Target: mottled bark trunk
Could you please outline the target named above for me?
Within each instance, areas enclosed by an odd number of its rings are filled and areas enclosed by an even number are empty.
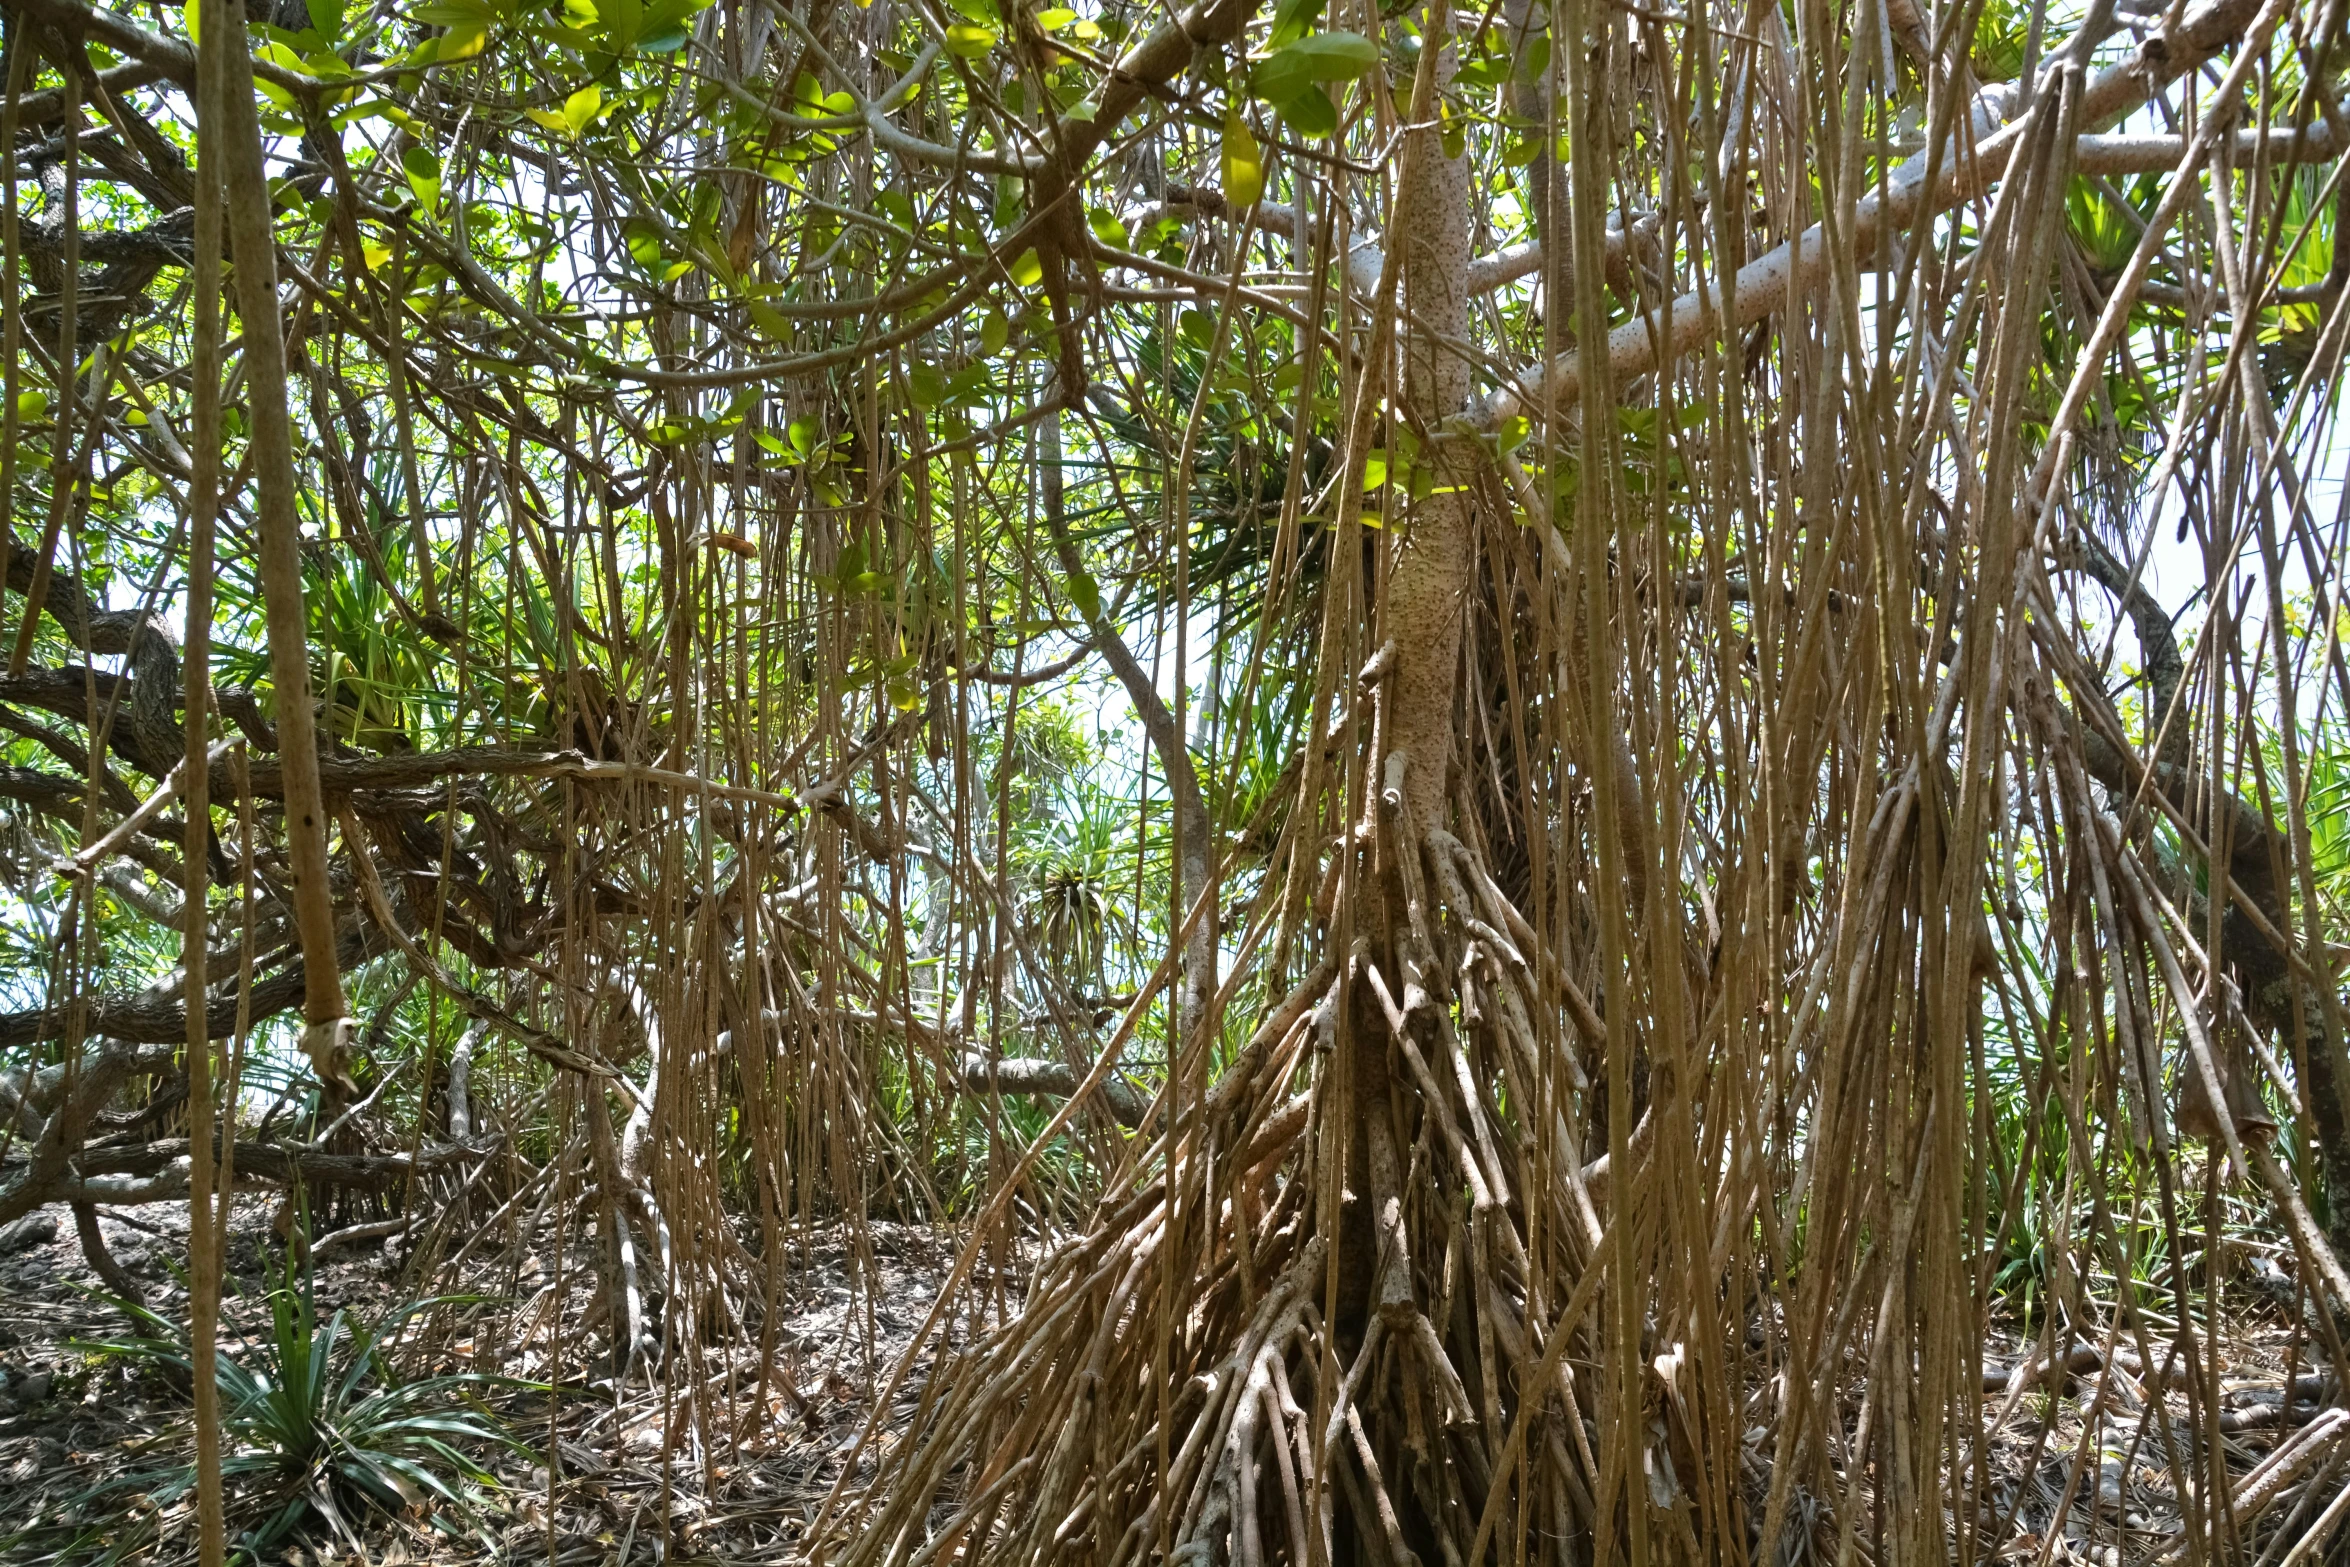
[[[1428,483],[1411,486],[1422,498],[1392,506],[1383,593],[1374,593],[1373,634],[1395,652],[1392,672],[1381,685],[1361,821],[1377,828],[1377,851],[1355,858],[1345,922],[1368,960],[1345,985],[1337,1076],[1346,1113],[1323,1120],[1317,1163],[1345,1171],[1336,1225],[1337,1333],[1360,1363],[1374,1355],[1380,1336],[1402,1345],[1433,1387],[1459,1380],[1445,1338],[1450,1323],[1430,1321],[1420,1275],[1456,1246],[1436,1220],[1422,1181],[1407,1176],[1401,1148],[1444,1115],[1406,1064],[1405,1033],[1422,1059],[1445,1059],[1436,1021],[1446,985],[1426,944],[1424,848],[1429,832],[1446,826],[1460,681],[1463,604],[1473,556],[1472,506],[1479,447],[1447,429],[1469,399],[1470,171],[1465,157],[1447,155],[1434,106],[1455,65],[1447,6],[1434,0],[1423,33],[1429,52],[1414,84],[1410,132],[1396,188],[1391,263],[1400,268],[1400,383],[1389,405],[1388,446],[1393,453],[1415,438]],[[1332,1458],[1352,1506],[1341,1516],[1357,1543],[1384,1541],[1391,1560],[1434,1559],[1446,1527],[1397,1467],[1412,1442],[1390,1409],[1364,1409],[1353,1453]],[[1337,1535],[1343,1560],[1349,1534]]]
[[[1413,133],[1396,192],[1406,323],[1402,336],[1401,424],[1414,428],[1434,482],[1425,498],[1406,508],[1392,558],[1379,628],[1397,648],[1397,665],[1384,705],[1384,752],[1407,756],[1403,796],[1415,830],[1443,825],[1457,696],[1462,610],[1471,556],[1471,501],[1479,449],[1471,438],[1449,434],[1446,423],[1465,411],[1472,383],[1465,348],[1469,338],[1470,171],[1465,157],[1447,157],[1438,130]],[[1445,39],[1449,22],[1442,4],[1431,7],[1429,38]],[[1439,90],[1454,69],[1449,42],[1435,67]]]

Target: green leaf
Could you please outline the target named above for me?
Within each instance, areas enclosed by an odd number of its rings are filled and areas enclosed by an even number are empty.
[[[575,137],[600,115],[602,108],[602,93],[599,85],[591,83],[566,98],[561,116],[564,126]]]
[[[1058,31],[1077,20],[1076,12],[1064,7],[1055,7],[1037,12],[1034,20],[1039,28],[1047,33]]]
[[[917,408],[933,408],[945,399],[948,391],[947,375],[935,365],[917,364],[908,369],[907,380],[910,399]]]
[[[2029,8],[2011,0],[1990,0],[1979,14],[1971,55],[1971,62],[1977,75],[1987,82],[2013,81],[2019,73],[2028,40]]]
[[[997,42],[998,34],[992,29],[974,24],[955,24],[946,30],[945,46],[948,52],[962,58],[973,58],[986,54]]]
[[[1275,13],[1275,20],[1268,47],[1275,52],[1299,38],[1318,20],[1324,10],[1325,0],[1282,0]]]
[[[1126,228],[1118,215],[1107,207],[1095,206],[1089,211],[1089,225],[1094,235],[1106,245],[1123,249],[1127,242]]]
[[[1002,311],[994,310],[983,321],[980,332],[980,344],[984,356],[992,357],[1001,352],[1008,342],[1009,334],[1009,322]]]
[[[19,419],[25,422],[38,422],[47,418],[50,402],[47,391],[39,389],[30,389],[19,393],[16,402],[16,412]]]
[[[269,41],[256,50],[256,58],[292,72],[307,74],[305,63],[300,54],[285,44]],[[266,80],[257,80],[256,85],[266,99],[280,108],[291,110],[296,106],[293,95],[286,89]]]
[[[763,301],[749,299],[745,304],[746,315],[764,336],[778,343],[788,341],[791,334],[790,322],[782,313]]]
[[[510,8],[498,5],[492,0],[432,0],[411,10],[411,18],[422,25],[445,28],[447,32],[420,45],[414,55],[418,61],[434,60],[449,61],[464,59],[480,53],[486,44],[490,26],[510,20]]]
[[[440,160],[430,148],[420,145],[411,145],[402,153],[401,161],[406,180],[421,207],[429,212],[438,208],[442,189]]]
[[[397,104],[381,98],[361,100],[337,118],[339,123],[351,120],[380,117],[419,141],[429,140],[429,129]]]
[[[486,46],[488,28],[481,26],[467,26],[453,29],[430,42],[431,59],[443,62],[454,62],[470,58],[481,53]]]
[[[1293,98],[1282,102],[1278,107],[1284,124],[1299,135],[1309,138],[1327,137],[1337,129],[1339,122],[1338,112],[1324,89],[1317,85],[1307,87]]]
[[[643,29],[645,10],[642,0],[596,0],[605,45],[615,53],[623,53],[632,48]]]
[[[1518,79],[1533,84],[1544,79],[1548,71],[1551,52],[1551,42],[1547,33],[1535,33],[1528,40],[1517,62]]]
[[[622,225],[622,236],[631,257],[639,266],[649,270],[659,268],[664,255],[664,237],[659,227],[643,217],[632,217]]]
[[[1301,38],[1279,49],[1252,67],[1251,90],[1254,96],[1276,104],[1285,104],[1316,83],[1354,80],[1377,63],[1377,48],[1366,38],[1353,32],[1326,32]]]
[[[1099,588],[1090,574],[1081,568],[1064,580],[1068,596],[1089,624],[1099,620],[1102,612]]]
[[[1463,61],[1456,71],[1455,81],[1459,86],[1477,88],[1492,88],[1507,80],[1515,64],[1506,54],[1484,53]]]
[[[991,388],[985,362],[974,361],[948,377],[948,401],[960,405],[970,405],[983,400]]]
[[[1252,207],[1262,196],[1265,184],[1262,151],[1243,117],[1235,112],[1227,116],[1221,141],[1222,191],[1227,203],[1236,213]]]
[[[1035,249],[1031,248],[1025,251],[1010,264],[1008,271],[1014,283],[1021,287],[1032,287],[1042,280],[1041,262]]]

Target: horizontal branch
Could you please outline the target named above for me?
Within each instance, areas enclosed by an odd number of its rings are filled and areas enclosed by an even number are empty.
[[[60,716],[81,727],[89,724],[95,697],[96,711],[128,693],[129,677],[115,672],[94,670],[81,665],[68,665],[55,669],[35,668],[18,675],[0,674],[0,703],[34,708]]]
[[[589,758],[577,750],[541,750],[506,747],[467,747],[441,751],[373,757],[320,757],[321,786],[331,793],[412,788],[456,777],[517,777],[568,778],[597,783],[641,783],[789,810],[803,809],[829,793],[822,784],[802,794],[728,784],[673,770]],[[256,763],[249,769],[255,794],[273,797],[282,793],[282,774],[278,763]]]
[[[59,1062],[37,1068],[23,1067],[0,1071],[0,1125],[17,1120],[26,1136],[37,1136],[40,1124],[56,1109],[64,1092],[100,1058],[111,1052],[121,1054],[128,1048],[112,1041],[85,1045],[73,1063]],[[145,1050],[129,1051],[115,1067],[124,1073],[159,1072],[169,1068],[176,1055],[176,1046],[152,1046]]]
[[[53,568],[42,584],[42,608],[76,649],[97,656],[129,655],[142,641],[141,628],[149,628],[169,647],[170,638],[151,617],[130,609],[106,609],[71,571]],[[19,536],[10,542],[7,587],[18,594],[30,593],[35,582],[40,551],[36,545]],[[84,671],[75,669],[68,671],[78,683]]]
[[[480,777],[568,778],[599,784],[640,783],[793,811],[820,806],[840,791],[837,782],[818,783],[801,794],[730,784],[668,769],[591,759],[579,751],[487,746],[372,757],[321,757],[319,763],[322,786],[332,794],[421,788],[453,778]],[[0,678],[0,704],[12,701],[60,714],[80,724],[88,722],[90,706],[81,668],[71,667]],[[0,767],[0,798],[14,798],[43,809],[70,804],[78,811],[83,784],[29,768]],[[273,760],[253,760],[247,769],[254,796],[275,799],[283,794],[282,765]],[[233,798],[239,789],[225,758],[211,770],[214,795]],[[99,672],[95,677],[101,709],[130,682],[121,676]],[[156,776],[172,772],[167,762]]]
[[[79,1002],[81,1033],[135,1043],[181,1042],[186,1038],[187,1007],[177,980],[127,996],[91,995]],[[297,1005],[303,996],[304,966],[298,954],[268,974],[255,979],[250,995],[250,1021],[257,1024]],[[65,1037],[69,1009],[53,1005],[0,1015],[0,1048],[21,1047]],[[338,967],[347,971],[390,950],[389,941],[370,923],[362,922],[345,928],[337,947]],[[237,1030],[241,992],[233,979],[216,988],[207,998],[206,1025],[211,1038],[228,1038]]]
[[[1817,289],[1829,263],[1826,226],[1819,224],[1738,270],[1726,290],[1705,286],[1678,296],[1660,311],[1648,311],[1610,333],[1605,345],[1606,363],[1613,378],[1641,376],[1793,305]],[[2025,130],[2021,122],[2001,124],[1987,95],[1974,110],[1978,139],[1970,151],[1947,151],[1929,184],[1929,152],[1907,159],[1888,177],[1885,187],[1858,200],[1846,244],[1853,253],[1870,254],[1889,232],[1982,194],[2000,177]],[[2260,9],[2258,0],[2207,0],[2186,15],[2176,30],[2147,38],[2130,60],[2094,75],[2081,96],[2080,119],[2083,124],[2110,123],[2144,103],[2153,91],[2198,66],[2241,36]],[[1484,402],[1478,422],[1489,427],[1514,414],[1572,405],[1583,393],[1586,362],[1578,350],[1526,370]],[[2153,144],[2173,138],[2084,137],[2093,153],[2115,160],[2102,172],[2126,172],[2154,156]],[[2295,150],[2323,145],[2312,138],[2291,143]],[[1723,292],[1732,296],[1725,330]]]
[[[1040,1094],[1066,1098],[1077,1092],[1086,1074],[1067,1062],[1046,1058],[1006,1058],[991,1062],[982,1054],[966,1054],[961,1063],[961,1085],[969,1091],[984,1094]],[[1122,1126],[1139,1126],[1147,1107],[1135,1089],[1114,1072],[1105,1076],[1099,1088],[1102,1100]]]
[[[168,81],[186,91],[192,91],[195,83],[195,51],[188,43],[151,30],[112,10],[80,4],[78,0],[6,0],[1,9],[57,27],[69,37],[93,39],[152,72],[147,81]],[[307,98],[324,85],[317,79],[258,58],[251,64],[254,76]]]
[[[1481,296],[1538,272],[1544,251],[1539,240],[1509,246],[1471,260],[1464,285],[1468,293]],[[1652,215],[1635,220],[1631,229],[1609,228],[1603,237],[1609,281],[1623,293],[1632,291],[1629,264],[1634,244],[1653,248],[1661,225]],[[1170,186],[1160,201],[1138,214],[1137,229],[1146,228],[1161,217],[1191,212],[1230,220],[1233,211],[1220,192],[1206,187]],[[1303,253],[1314,243],[1309,214],[1295,205],[1261,200],[1253,209],[1253,219],[1263,231],[1289,239]],[[1365,296],[1376,291],[1385,256],[1378,240],[1360,239],[1348,253],[1345,268],[1349,286]]]
[[[168,215],[154,223],[138,229],[82,229],[73,238],[78,261],[91,264],[129,263],[156,266],[188,266],[193,260],[192,210]],[[64,225],[31,224],[22,227],[20,244],[27,253],[47,259],[61,259],[66,249]]]
[[[2179,165],[2192,138],[2182,135],[2085,134],[2077,140],[2075,159],[2077,172],[2105,176],[2170,172]],[[2233,160],[2241,166],[2261,160],[2274,164],[2322,161],[2338,156],[2344,150],[2327,123],[2321,122],[2301,130],[2279,128],[2239,131],[2233,138]]]
[[[82,815],[85,786],[79,781],[27,767],[0,766],[0,798],[22,804],[43,815],[78,824]]]
[[[97,73],[97,84],[107,92],[117,94],[153,84],[164,79],[166,74],[159,66],[142,61],[108,68]],[[66,111],[66,94],[63,87],[24,94],[19,101],[17,113],[19,128],[27,128],[61,118]],[[86,103],[90,95],[85,93],[77,100]]]
[[[330,1184],[350,1190],[381,1192],[395,1188],[417,1174],[426,1173],[481,1156],[485,1148],[460,1144],[426,1144],[413,1160],[405,1153],[339,1154],[263,1141],[237,1141],[234,1166],[239,1178],[248,1177],[283,1185],[299,1180],[308,1184]],[[149,1178],[167,1174],[187,1160],[191,1144],[183,1137],[109,1147],[85,1147],[74,1162],[85,1181],[95,1177]]]

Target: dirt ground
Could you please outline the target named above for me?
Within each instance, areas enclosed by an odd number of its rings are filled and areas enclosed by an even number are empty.
[[[474,1296],[418,1315],[395,1343],[404,1376],[465,1369],[541,1385],[491,1388],[484,1401],[531,1452],[479,1453],[499,1481],[457,1535],[432,1525],[425,1510],[353,1512],[356,1544],[314,1524],[263,1554],[270,1563],[546,1561],[562,1567],[686,1559],[789,1562],[874,1414],[874,1400],[933,1303],[954,1259],[950,1235],[875,1222],[859,1237],[834,1230],[793,1241],[779,1269],[782,1303],[765,1387],[758,1329],[722,1325],[682,1351],[648,1350],[622,1379],[612,1377],[585,1250],[499,1254],[466,1277]],[[99,1292],[68,1211],[57,1207],[0,1232],[0,1561],[32,1567],[77,1561],[183,1562],[195,1558],[192,1508],[170,1483],[189,1461],[188,1398],[167,1376],[91,1347],[128,1331],[126,1317]],[[2104,1379],[2096,1355],[2077,1349],[2069,1371],[2017,1376],[2036,1356],[2012,1322],[1987,1351],[1980,1558],[2120,1564],[2158,1560],[2176,1541],[2183,1509],[2164,1448],[2191,1453],[2194,1429],[2178,1374],[2122,1351]],[[2253,1256],[2223,1291],[2220,1434],[2239,1490],[2291,1469],[2245,1538],[2274,1561],[2341,1498],[2350,1476],[2350,1419],[2310,1330],[2290,1323],[2290,1286],[2272,1261]],[[164,1318],[185,1319],[186,1206],[172,1202],[103,1213],[107,1250]],[[340,1307],[369,1322],[414,1297],[409,1257],[374,1240],[321,1253],[311,1270],[320,1321]],[[259,1200],[238,1207],[221,1352],[253,1364],[269,1319],[264,1292],[282,1248]],[[861,1471],[909,1418],[931,1362],[923,1359],[899,1385]],[[989,1315],[1017,1304],[1017,1277],[980,1274]],[[1748,1481],[1767,1483],[1768,1429],[1759,1425],[1746,1442]],[[1824,1522],[1786,1564],[1834,1558],[1835,1529]],[[231,1530],[264,1516],[267,1499],[239,1490]],[[1796,1520],[1821,1513],[1812,1498],[1797,1497]],[[563,1365],[548,1366],[547,1345],[564,1345]],[[2306,1378],[2288,1401],[2287,1368]]]
[[[549,1334],[557,1257],[501,1257],[468,1285],[485,1299],[417,1316],[397,1351],[406,1376],[461,1369],[544,1383],[547,1342],[570,1347],[558,1389],[491,1388],[483,1399],[518,1440],[543,1455],[553,1435],[557,1473],[521,1454],[479,1453],[499,1480],[464,1538],[431,1528],[418,1508],[401,1517],[356,1513],[360,1550],[315,1527],[263,1559],[296,1563],[490,1559],[617,1563],[696,1557],[778,1560],[790,1555],[872,1414],[871,1394],[885,1383],[953,1264],[947,1240],[923,1229],[873,1222],[860,1259],[849,1236],[820,1234],[790,1247],[762,1419],[757,1331],[713,1335],[687,1355],[643,1354],[624,1379],[611,1377],[604,1333],[584,1328],[595,1294],[584,1248],[567,1252],[559,1332]],[[189,1561],[195,1556],[193,1512],[182,1498],[155,1499],[189,1460],[188,1397],[165,1376],[91,1347],[133,1331],[85,1262],[69,1210],[42,1209],[0,1240],[0,1562],[31,1564],[83,1560]],[[105,1246],[159,1315],[185,1320],[186,1204],[169,1202],[102,1213]],[[265,1205],[240,1204],[233,1228],[220,1352],[252,1362],[269,1325],[265,1291],[282,1254]],[[311,1273],[319,1322],[339,1308],[368,1323],[414,1297],[402,1256],[377,1241],[318,1256]],[[929,1365],[920,1362],[895,1400],[907,1415]],[[257,1518],[252,1506],[232,1510],[232,1527]],[[698,1419],[688,1378],[706,1390]]]

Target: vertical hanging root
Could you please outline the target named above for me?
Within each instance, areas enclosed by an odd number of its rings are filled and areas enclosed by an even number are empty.
[[[1579,1146],[1554,1108],[1548,1128],[1526,1124],[1539,1098],[1534,1018],[1543,1004],[1526,924],[1456,837],[1395,831],[1386,840],[1416,845],[1391,885],[1411,907],[1384,951],[1363,950],[1342,975],[1326,963],[1275,1008],[1208,1097],[1201,1128],[1142,1162],[1135,1190],[1044,1267],[1021,1317],[945,1364],[914,1427],[870,1477],[859,1516],[817,1554],[844,1567],[931,1560],[958,1549],[971,1561],[1133,1564],[1157,1555],[1202,1567],[1322,1561],[1463,1562],[1525,1530],[1529,1548],[1555,1557],[1560,1529],[1594,1530],[1602,1480],[1583,1435],[1587,1410],[1555,1336],[1580,1330],[1557,1316],[1600,1232],[1569,1150]],[[1171,1214],[1200,1215],[1214,1194],[1213,1236],[1182,1239],[1177,1270],[1214,1258],[1192,1289],[1190,1319],[1175,1324],[1164,1387],[1153,1364]],[[1522,1140],[1548,1135],[1561,1173],[1544,1191],[1514,1193],[1505,1163]],[[1526,1209],[1543,1204],[1551,1269],[1577,1271],[1537,1280],[1525,1243]],[[1318,1173],[1325,1159],[1342,1161],[1340,1212],[1321,1210]],[[936,1502],[980,1494],[942,1534],[925,1526]],[[1352,1050],[1353,1105],[1337,1104],[1332,1062]],[[1517,1367],[1538,1368],[1542,1408],[1530,1409]],[[1034,1453],[1033,1485],[1004,1483]],[[1552,974],[1547,990],[1554,1013],[1565,981]]]

